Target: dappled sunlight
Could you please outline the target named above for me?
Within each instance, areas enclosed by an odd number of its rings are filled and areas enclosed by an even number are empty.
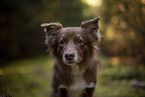
[[[110,25],[110,27],[108,27],[105,33],[105,37],[107,40],[111,40],[114,39],[115,35],[114,37],[115,34],[113,29]]]
[[[91,7],[98,7],[102,5],[102,0],[82,0],[82,1]]]
[[[95,18],[100,16],[101,15],[99,9],[100,11],[100,7],[102,4],[102,0],[81,0],[84,4],[88,6],[89,7],[84,7],[82,11],[84,17],[88,17],[92,16],[90,17],[95,16]]]
[[[119,4],[119,8],[121,12],[125,12],[125,6],[123,4]]]
[[[129,33],[130,39],[135,39],[136,37],[136,35],[134,31],[132,30],[130,30]]]
[[[113,66],[115,66],[119,65],[120,61],[119,57],[113,57],[113,59],[112,57],[110,61]]]
[[[123,20],[121,20],[120,23],[120,27],[123,29],[125,29],[127,26],[126,22]]]
[[[114,16],[111,18],[111,22],[114,24],[118,24],[119,22],[119,17],[118,16]]]
[[[145,4],[145,0],[141,0],[143,4]]]

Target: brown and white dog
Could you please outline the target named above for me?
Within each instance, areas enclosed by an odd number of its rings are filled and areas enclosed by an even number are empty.
[[[96,45],[95,45],[100,39],[100,35],[98,29],[99,27],[98,22],[100,18],[96,18],[96,19],[89,20],[82,23],[80,27],[69,27],[63,28],[63,26],[59,23],[45,23],[41,25],[46,33],[46,41],[45,41],[49,48],[50,52],[55,58],[55,60],[53,70],[53,79],[52,83],[53,91],[51,95],[51,97],[93,97],[93,93],[94,91],[97,78],[97,66],[99,62],[96,55]]]

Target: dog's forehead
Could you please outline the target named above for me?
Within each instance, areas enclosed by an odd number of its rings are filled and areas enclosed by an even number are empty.
[[[71,35],[77,34],[81,34],[83,30],[81,27],[65,27],[67,28],[62,28],[60,31],[61,34],[66,35],[68,34]]]

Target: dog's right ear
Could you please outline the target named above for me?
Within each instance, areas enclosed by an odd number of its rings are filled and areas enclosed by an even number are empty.
[[[56,52],[57,46],[56,42],[56,38],[58,34],[58,31],[63,28],[62,24],[58,23],[42,23],[44,24],[40,24],[42,25],[40,26],[44,28],[44,32],[46,32],[46,37],[45,44],[48,45],[48,51],[50,51],[51,55],[56,56],[57,55]]]
[[[40,24],[42,25],[40,26],[44,28],[44,32],[46,32],[46,34],[51,35],[52,35],[52,36],[57,34],[57,31],[61,29],[62,28],[63,28],[62,24],[58,23],[42,23],[44,24]]]

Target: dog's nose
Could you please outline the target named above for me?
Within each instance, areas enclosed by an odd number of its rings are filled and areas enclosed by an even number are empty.
[[[65,56],[66,60],[71,61],[74,57],[74,53],[72,52],[66,52]]]

